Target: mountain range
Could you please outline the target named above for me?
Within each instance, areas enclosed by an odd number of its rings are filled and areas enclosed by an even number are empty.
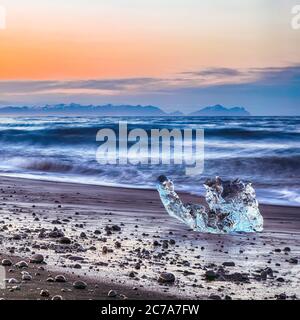
[[[250,113],[245,108],[237,107],[227,108],[221,105],[218,105],[205,107],[197,111],[191,113],[185,114],[179,111],[167,113],[159,108],[151,105],[147,106],[135,105],[137,106],[129,105],[110,105],[112,104],[98,106],[92,105],[83,105],[72,103],[70,104],[60,104],[40,106],[30,107],[26,106],[22,107],[10,106],[0,108],[0,114],[16,114],[25,115],[29,114],[34,115],[63,115],[70,116],[83,115],[116,116],[250,116]]]

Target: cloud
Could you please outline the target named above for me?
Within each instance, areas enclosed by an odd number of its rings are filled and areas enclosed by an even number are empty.
[[[208,68],[198,71],[191,71],[183,72],[182,74],[194,76],[201,76],[205,77],[209,76],[220,77],[227,77],[238,76],[242,74],[239,70],[231,68]]]
[[[52,81],[0,81],[0,93],[4,94],[13,93],[19,94],[22,93],[35,93],[57,90],[80,89],[90,89],[109,90],[116,91],[129,89],[133,87],[134,88],[141,85],[150,85],[159,81],[159,79],[151,78],[130,78],[126,79],[117,79],[107,80],[103,79],[95,80]]]
[[[176,75],[164,78],[143,77],[137,78],[103,79],[57,81],[0,81],[0,93],[2,99],[13,104],[29,104],[71,102],[90,103],[134,103],[155,104],[173,110],[184,107],[192,111],[208,104],[214,104],[218,103],[243,106],[247,108],[254,114],[282,113],[286,112],[290,114],[300,114],[300,64],[283,67],[253,68],[249,69],[214,68],[209,68],[193,71],[186,71]]]

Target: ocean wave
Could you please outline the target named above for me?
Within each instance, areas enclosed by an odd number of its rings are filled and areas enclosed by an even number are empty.
[[[196,176],[190,177],[185,175],[185,167],[172,165],[146,165],[142,166],[110,165],[101,165],[97,163],[95,154],[99,145],[96,141],[96,134],[99,129],[112,128],[118,137],[118,126],[119,120],[127,120],[123,118],[47,117],[40,118],[20,118],[0,121],[0,174],[4,174],[39,178],[63,181],[149,188],[154,187],[157,176],[161,174],[166,174],[173,178],[180,189],[192,192],[202,192],[201,186],[206,178],[218,175],[230,179],[238,177],[244,180],[252,181],[261,194],[266,198],[276,200],[281,199],[287,203],[292,203],[295,199],[299,199],[300,181],[300,129],[300,118],[249,118],[245,119],[199,118],[134,118],[129,119],[128,129],[143,128],[150,135],[151,129],[173,128],[186,129],[205,129],[205,157],[204,172]],[[268,196],[268,190],[278,190],[273,192]]]

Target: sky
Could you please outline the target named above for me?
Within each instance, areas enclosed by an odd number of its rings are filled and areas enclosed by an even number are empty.
[[[0,0],[0,6],[6,10],[6,28],[0,31],[0,105],[31,105],[54,103],[66,103],[99,104],[110,103],[156,105],[167,111],[193,111],[208,105],[243,106],[255,115],[300,115],[300,30],[293,30],[291,26],[292,15],[291,10],[295,4],[300,4],[298,0],[119,0]]]

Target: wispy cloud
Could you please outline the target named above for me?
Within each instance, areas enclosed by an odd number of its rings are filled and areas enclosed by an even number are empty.
[[[224,77],[239,76],[243,73],[241,71],[236,69],[230,68],[207,68],[199,71],[190,71],[182,72],[182,74],[193,76],[202,76],[206,77],[208,76],[221,77],[219,76]]]

